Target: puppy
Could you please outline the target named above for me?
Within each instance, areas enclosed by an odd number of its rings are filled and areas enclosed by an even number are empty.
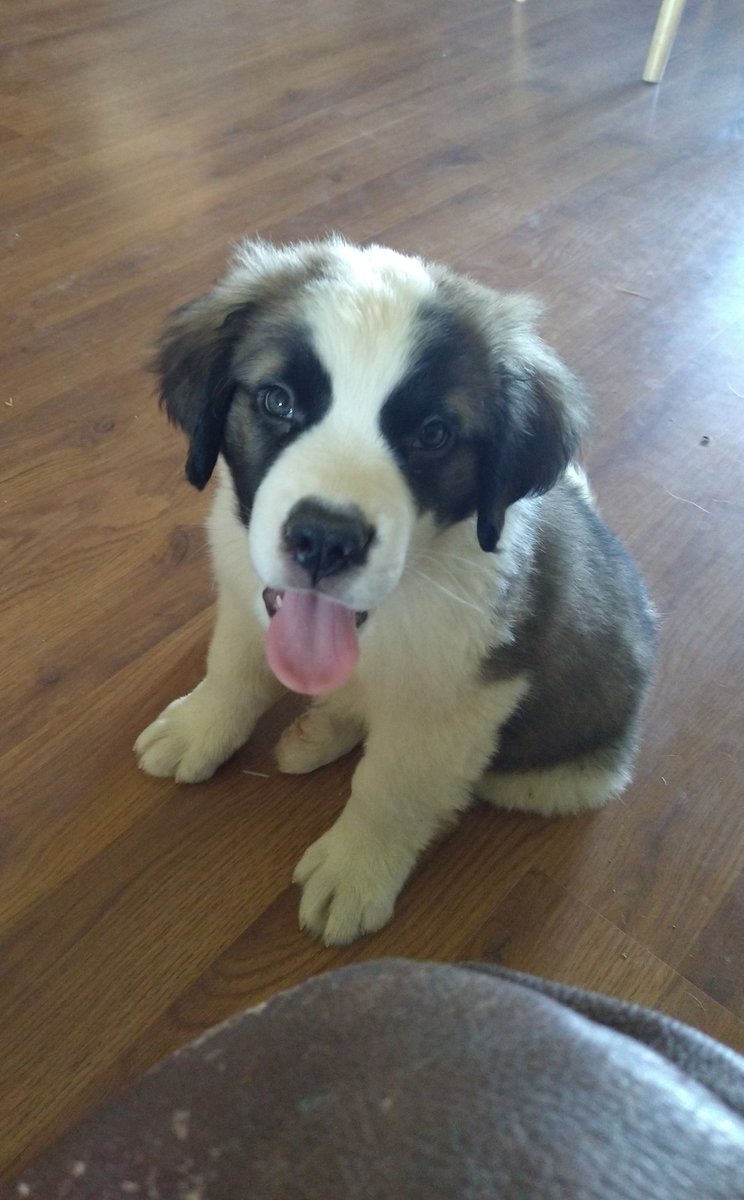
[[[247,740],[258,718],[286,687],[314,697],[308,712],[284,732],[276,752],[284,772],[309,772],[365,743],[347,804],[333,826],[304,853],[293,878],[302,886],[300,923],[330,944],[344,944],[385,924],[422,848],[477,795],[504,806],[544,814],[570,813],[600,805],[627,786],[637,745],[639,707],[652,670],[656,627],[646,593],[629,556],[598,516],[583,473],[572,461],[584,426],[584,398],[577,382],[533,330],[534,306],[523,297],[496,293],[446,270],[377,246],[360,248],[335,239],[283,248],[249,240],[215,290],[174,314],[162,339],[158,362],[163,406],[190,438],[186,476],[200,490],[219,472],[209,534],[218,588],[216,623],[203,681],[188,695],[173,702],[136,742],[142,770],[186,782],[206,779]]]

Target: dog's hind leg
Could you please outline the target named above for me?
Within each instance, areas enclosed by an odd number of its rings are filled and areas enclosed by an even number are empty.
[[[488,770],[474,787],[476,796],[500,807],[548,816],[567,815],[599,807],[620,794],[630,782],[630,761],[619,756],[615,762],[609,754],[603,762],[602,755],[584,757],[549,768],[520,771]]]

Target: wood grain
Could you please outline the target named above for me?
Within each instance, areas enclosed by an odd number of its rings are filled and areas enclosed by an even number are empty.
[[[0,1169],[9,1171],[127,1079],[213,1022],[319,971],[387,954],[436,959],[486,958],[658,1007],[744,1050],[742,887],[744,437],[741,15],[735,0],[701,0],[688,11],[662,86],[651,90],[638,81],[654,18],[645,1],[382,0],[377,3],[204,0],[34,0],[0,6],[0,246],[4,258],[0,304],[0,551],[2,555],[0,780]],[[184,446],[158,413],[145,365],[166,312],[211,285],[234,239],[249,231],[280,239],[317,236],[332,228],[440,258],[497,286],[532,291],[546,300],[545,332],[596,392],[596,426],[585,455],[605,513],[639,558],[663,618],[663,652],[635,782],[624,800],[596,815],[549,823],[478,807],[424,859],[386,930],[343,951],[326,951],[299,932],[292,865],[342,806],[354,762],[341,762],[305,779],[279,776],[270,751],[294,702],[268,715],[252,742],[208,784],[185,788],[139,775],[130,748],[143,724],[200,678],[214,603],[202,529],[208,503],[183,482]]]

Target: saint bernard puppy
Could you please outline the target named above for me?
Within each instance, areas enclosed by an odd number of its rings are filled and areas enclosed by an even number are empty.
[[[359,248],[337,238],[283,248],[249,240],[215,290],[174,314],[161,342],[158,362],[163,406],[191,440],[185,473],[199,490],[219,470],[209,534],[218,588],[216,622],[204,679],[190,694],[174,701],[142,734],[135,745],[144,772],[185,782],[205,780],[248,739],[258,718],[286,688],[314,697],[308,710],[284,732],[276,751],[283,772],[310,772],[365,743],[348,800],[338,820],[303,854],[293,878],[302,886],[300,924],[335,945],[384,926],[421,850],[476,797],[537,814],[563,814],[600,805],[626,788],[637,746],[639,708],[653,668],[655,632],[654,614],[632,561],[597,513],[583,473],[573,462],[585,420],[584,397],[578,383],[534,331],[535,307],[525,297],[499,294],[447,270],[375,245]]]

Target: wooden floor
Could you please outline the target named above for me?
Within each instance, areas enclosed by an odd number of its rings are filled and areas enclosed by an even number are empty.
[[[744,325],[744,13],[738,0],[690,0],[662,86],[639,83],[656,8],[646,0],[315,0],[2,0],[0,96],[1,382],[0,402],[1,688],[0,757],[0,1162],[8,1171],[131,1077],[209,1024],[315,972],[387,954],[449,960],[484,958],[652,1005],[744,1050],[744,753]],[[546,334],[595,390],[597,423],[586,457],[606,515],[640,559],[663,619],[663,653],[635,784],[624,799],[596,816],[550,822],[478,808],[429,856],[402,897],[392,926],[343,952],[329,952],[299,932],[292,865],[342,805],[353,764],[344,761],[305,779],[278,776],[270,750],[288,710],[271,714],[250,746],[206,785],[183,787],[141,776],[130,750],[137,733],[167,702],[199,680],[214,602],[201,529],[208,502],[183,482],[184,445],[159,414],[143,366],[166,312],[209,286],[237,237],[249,231],[284,240],[334,229],[441,258],[490,284],[533,291],[547,301]]]

